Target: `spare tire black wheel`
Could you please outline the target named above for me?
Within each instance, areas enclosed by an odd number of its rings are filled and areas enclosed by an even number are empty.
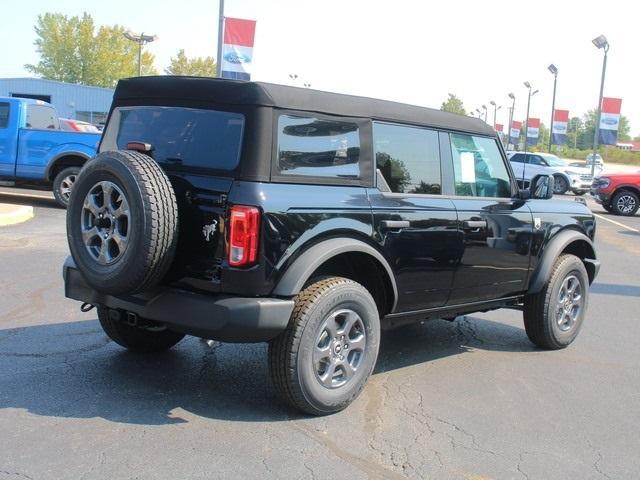
[[[168,178],[157,163],[147,155],[129,151],[111,151],[101,153],[85,165],[75,182],[71,195],[67,212],[67,234],[70,251],[77,266],[87,283],[97,291],[114,295],[140,292],[149,289],[159,283],[168,271],[173,259],[178,237],[178,217],[175,193]]]

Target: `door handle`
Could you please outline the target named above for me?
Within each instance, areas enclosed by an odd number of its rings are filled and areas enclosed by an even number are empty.
[[[399,220],[383,220],[379,223],[381,224],[381,228],[387,230],[394,230],[411,227],[410,226],[410,222],[409,221]]]
[[[466,220],[468,221],[463,221],[463,228],[466,229],[474,229],[487,228],[487,222],[484,220]]]

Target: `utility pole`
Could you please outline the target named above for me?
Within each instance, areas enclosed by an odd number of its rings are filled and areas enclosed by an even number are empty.
[[[220,78],[222,77],[222,60],[223,50],[224,28],[224,0],[219,0],[219,9],[218,30],[218,34],[217,57],[216,61],[217,63],[217,77]]]
[[[556,94],[557,79],[558,71],[557,67],[552,63],[547,69],[554,75],[554,81],[552,103],[551,118],[549,135],[548,152],[551,153],[552,139],[553,127],[555,106]]]
[[[593,155],[591,169],[591,176],[594,177],[595,173],[596,158],[599,139],[599,129],[601,117],[602,103],[607,61],[608,52],[610,47],[606,38],[602,34],[591,42],[599,49],[603,49],[604,51],[599,98],[596,119],[593,144]]]

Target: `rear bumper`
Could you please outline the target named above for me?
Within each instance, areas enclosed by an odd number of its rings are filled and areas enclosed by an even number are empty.
[[[88,285],[74,264],[70,256],[64,264],[63,271],[66,297],[94,305],[132,312],[143,318],[166,324],[170,328],[195,336],[227,342],[263,342],[273,339],[287,327],[294,305],[293,300],[288,299],[227,296],[223,295],[208,295],[172,288],[163,287],[151,292],[127,296],[114,296],[98,292]]]

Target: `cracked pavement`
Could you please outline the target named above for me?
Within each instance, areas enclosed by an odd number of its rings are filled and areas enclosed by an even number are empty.
[[[149,478],[336,479],[623,479],[640,477],[640,396],[638,311],[640,306],[638,238],[607,222],[598,222],[598,245],[603,267],[591,296],[588,317],[578,340],[566,350],[554,352],[537,351],[527,340],[519,312],[505,310],[461,317],[454,322],[440,320],[404,327],[384,334],[377,367],[362,395],[344,412],[324,418],[306,418],[280,404],[267,377],[266,345],[234,345],[215,342],[212,348],[191,337],[166,354],[141,356],[129,354],[105,338],[93,312],[80,313],[79,304],[63,297],[60,269],[67,252],[63,212],[50,200],[22,199],[35,207],[35,219],[21,225],[0,228],[0,402],[0,480]],[[638,229],[639,217],[621,220]]]

